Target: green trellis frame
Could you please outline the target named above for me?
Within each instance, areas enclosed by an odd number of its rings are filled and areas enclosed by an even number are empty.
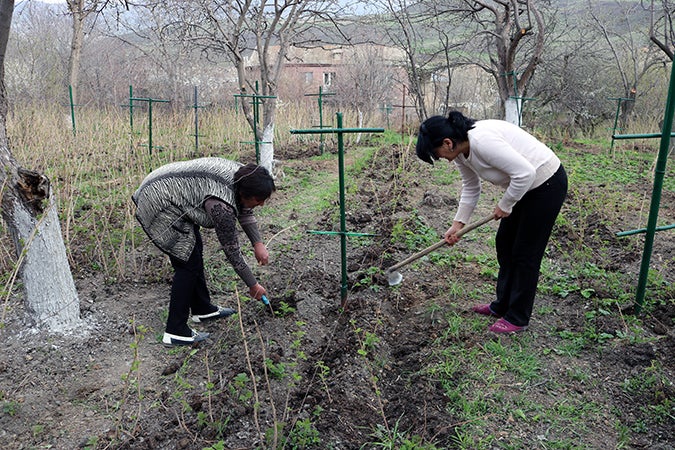
[[[148,104],[148,151],[150,155],[152,154],[153,144],[153,103],[169,103],[171,100],[165,100],[149,98],[141,97],[130,97],[129,99],[130,111],[132,111],[134,101],[141,102],[147,102]]]
[[[508,97],[515,100],[516,100],[516,104],[518,117],[518,126],[522,126],[522,107],[526,101],[535,100],[535,98],[525,97],[520,96],[518,92],[517,85],[517,71],[512,71],[504,74],[505,77],[512,77],[513,83],[514,95]]]
[[[338,150],[339,178],[340,229],[339,231],[308,231],[311,233],[329,235],[339,235],[341,240],[341,306],[346,309],[347,303],[347,295],[348,287],[346,245],[346,240],[348,236],[373,236],[373,234],[348,232],[346,228],[345,197],[344,160],[344,134],[349,133],[360,133],[364,132],[373,133],[381,133],[385,130],[381,128],[343,128],[343,117],[341,112],[336,113],[336,128],[331,128],[296,130],[291,130],[290,134],[309,134],[326,133],[337,134]]]
[[[615,142],[615,136],[617,132],[622,130],[618,126],[618,121],[622,103],[629,101],[635,101],[635,98],[617,97],[610,97],[609,100],[613,100],[617,101],[617,105],[615,115],[612,131],[612,139],[610,147],[610,151],[613,150]]]
[[[198,99],[198,90],[197,86],[194,86],[193,99],[193,105],[190,107],[194,109],[194,134],[195,152],[198,153],[199,151],[199,138],[204,136],[199,134],[199,120],[198,113],[199,109],[205,107],[205,106],[199,104]]]
[[[648,275],[655,234],[657,230],[657,222],[666,167],[672,133],[673,119],[675,112],[675,64],[671,63],[671,72],[669,88],[665,108],[663,124],[661,133],[645,134],[612,135],[612,139],[625,139],[660,138],[660,146],[655,169],[653,187],[647,224],[645,231],[645,239],[640,272],[636,293],[634,309],[637,314],[641,311],[645,298]],[[625,231],[624,235],[633,233]]]
[[[337,94],[323,91],[323,86],[319,86],[318,94],[305,94],[305,96],[317,96],[318,98],[319,123],[318,128],[324,128],[323,119],[323,97],[328,96],[333,96]],[[320,142],[319,146],[320,154],[324,154],[324,135],[323,132],[320,136]]]

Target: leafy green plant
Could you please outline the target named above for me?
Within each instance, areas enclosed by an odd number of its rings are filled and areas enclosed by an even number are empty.
[[[2,413],[13,417],[17,414],[20,408],[18,403],[14,401],[3,401],[2,404]]]
[[[284,301],[280,301],[278,305],[274,310],[274,314],[279,317],[283,317],[291,315],[297,310],[288,303],[289,302]]]
[[[322,441],[319,433],[312,423],[310,418],[306,418],[304,419],[296,420],[286,438],[284,448],[288,448],[294,450],[303,450],[309,448],[318,448]]]
[[[225,444],[223,441],[219,441],[208,447],[205,447],[201,450],[225,450]]]
[[[31,432],[33,437],[36,437],[44,433],[45,429],[45,425],[41,424],[36,424],[32,426],[31,427]]]
[[[418,250],[429,245],[434,242],[438,241],[439,237],[437,232],[423,222],[417,212],[413,210],[408,218],[400,220],[394,224],[391,234],[391,243],[402,242],[408,250]]]
[[[367,268],[364,272],[359,275],[357,280],[354,284],[354,287],[365,287],[370,289],[375,292],[379,292],[381,290],[381,286],[374,281],[374,276],[380,276],[384,273],[381,268],[373,266]]]
[[[253,396],[253,391],[247,387],[250,381],[251,381],[248,375],[244,373],[237,374],[229,385],[229,389],[231,394],[241,402],[246,402],[250,401]]]
[[[371,448],[397,450],[437,450],[438,448],[432,443],[427,443],[418,435],[409,436],[409,433],[399,429],[400,419],[395,422],[393,429],[381,424],[377,424],[370,435],[373,440],[363,445],[360,449]]]
[[[85,444],[83,448],[85,450],[95,450],[98,448],[99,442],[99,438],[96,436],[92,436],[87,439]]]
[[[272,378],[281,380],[287,376],[287,366],[284,362],[275,363],[269,358],[265,360],[265,365],[268,371]]]

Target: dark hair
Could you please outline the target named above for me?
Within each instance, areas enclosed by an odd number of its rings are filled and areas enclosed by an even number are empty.
[[[234,181],[235,187],[239,195],[243,198],[249,198],[253,197],[259,200],[267,200],[275,190],[274,180],[267,170],[263,167],[252,163],[249,163],[238,169],[234,176]]]
[[[416,147],[416,154],[421,160],[430,164],[437,158],[433,151],[434,148],[439,147],[445,138],[449,138],[455,145],[468,140],[468,131],[473,128],[475,124],[475,120],[464,116],[460,111],[451,111],[447,118],[442,116],[432,116],[425,120],[420,126]]]

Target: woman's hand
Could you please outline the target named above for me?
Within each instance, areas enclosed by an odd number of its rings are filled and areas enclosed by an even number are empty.
[[[258,283],[255,284],[255,285],[249,288],[249,295],[253,298],[257,300],[261,300],[263,295],[267,295],[267,292],[263,286]]]
[[[448,244],[452,246],[458,242],[460,238],[456,236],[456,233],[463,228],[465,224],[461,222],[457,221],[453,221],[453,225],[448,229],[444,235],[444,239]]]
[[[511,214],[504,211],[498,206],[496,206],[493,214],[494,214],[495,221],[496,220],[500,220],[499,219],[508,217]]]
[[[261,242],[257,242],[254,246],[254,252],[256,259],[260,265],[267,265],[269,261],[269,253],[265,245]]]

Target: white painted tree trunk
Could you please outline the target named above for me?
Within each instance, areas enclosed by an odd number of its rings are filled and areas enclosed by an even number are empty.
[[[267,169],[272,176],[274,176],[274,147],[273,143],[274,135],[274,123],[269,123],[263,131],[262,139],[262,143],[260,145],[260,165]]]
[[[358,123],[357,127],[362,129],[363,125],[363,112],[358,107],[357,111]],[[362,134],[358,133],[356,137],[355,143],[358,145],[360,143]]]
[[[508,98],[505,103],[505,120],[516,125],[520,126],[522,117],[522,99]]]
[[[21,261],[21,275],[26,297],[25,304],[30,316],[36,323],[37,327],[56,333],[66,333],[81,326],[79,300],[68,262],[55,203],[50,197],[48,208],[38,221],[17,199],[14,203],[12,219],[17,236],[23,244],[20,257]]]
[[[14,0],[1,0],[0,5],[0,168],[3,172],[0,176],[2,217],[5,221],[18,255],[17,265],[24,287],[26,310],[38,327],[54,332],[66,333],[80,325],[79,302],[67,257],[56,206],[51,194],[48,179],[39,173],[21,169],[10,153],[6,130],[6,121],[8,109],[5,86],[5,55],[14,7]]]

